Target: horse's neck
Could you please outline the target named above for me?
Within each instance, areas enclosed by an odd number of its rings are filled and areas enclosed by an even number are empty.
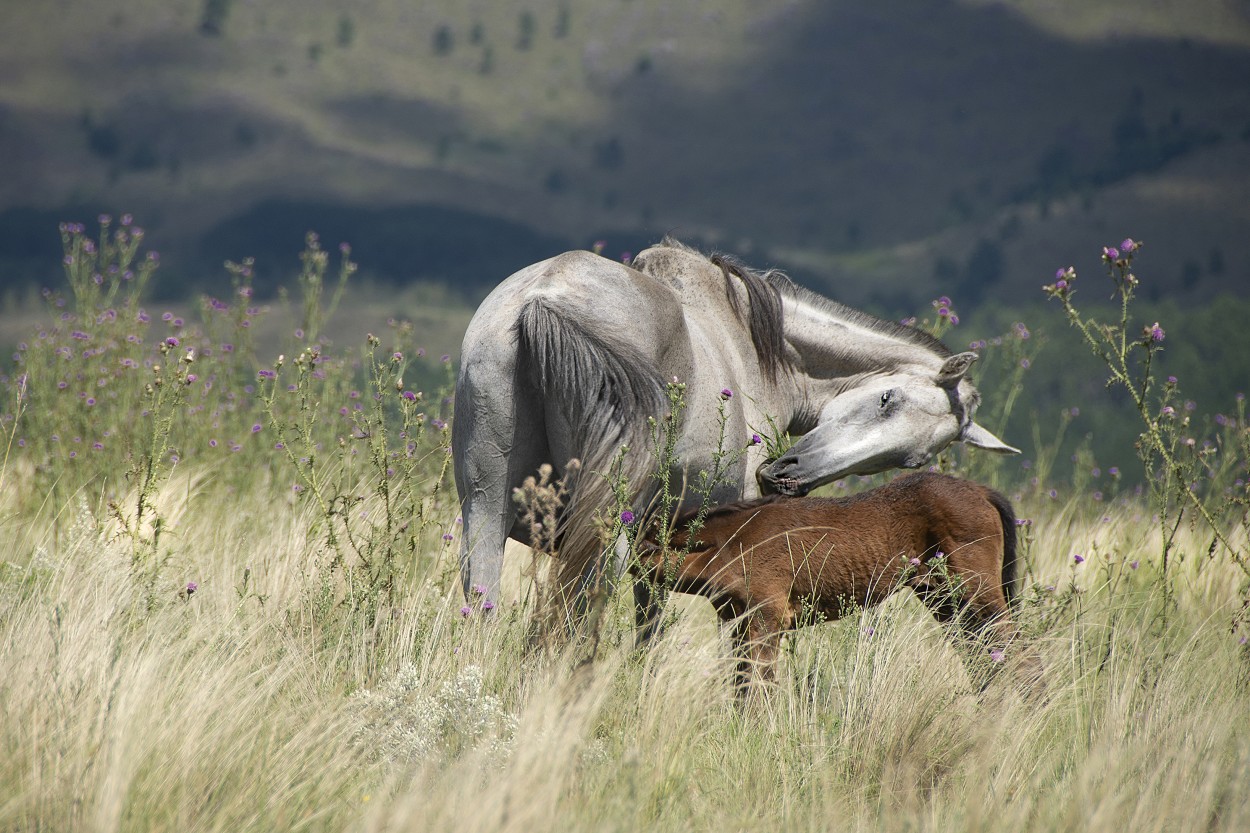
[[[862,378],[923,369],[938,370],[943,359],[927,347],[879,330],[799,297],[784,298],[786,340],[798,355],[801,372],[808,386],[831,387],[831,394],[855,385]]]

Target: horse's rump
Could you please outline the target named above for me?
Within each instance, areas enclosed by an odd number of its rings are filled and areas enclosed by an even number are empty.
[[[547,298],[538,297],[522,306],[516,324],[519,363],[531,374],[534,388],[555,401],[573,434],[570,445],[582,468],[558,525],[559,593],[570,593],[585,579],[597,580],[601,548],[596,527],[591,521],[593,513],[610,505],[612,492],[609,469],[623,444],[630,448],[618,473],[634,493],[644,480],[649,466],[647,421],[639,415],[659,415],[664,398],[664,382],[648,358],[632,345],[610,340],[565,314]]]

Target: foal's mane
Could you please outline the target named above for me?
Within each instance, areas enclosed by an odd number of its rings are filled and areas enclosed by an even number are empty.
[[[952,355],[952,351],[942,341],[920,329],[880,318],[830,299],[795,283],[782,271],[777,269],[757,270],[747,266],[731,255],[716,253],[709,256],[671,237],[665,237],[660,245],[705,256],[714,265],[720,268],[725,280],[726,293],[735,312],[748,326],[762,367],[769,377],[775,379],[778,372],[790,368],[785,349],[783,295],[796,300],[848,323],[928,350],[943,359]],[[730,278],[738,278],[747,294],[749,309],[745,316]]]

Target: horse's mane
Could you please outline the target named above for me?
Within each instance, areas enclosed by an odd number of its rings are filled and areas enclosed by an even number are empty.
[[[709,256],[667,235],[660,245],[705,257],[722,272],[726,295],[737,317],[748,327],[761,369],[768,378],[775,381],[779,372],[789,369],[790,362],[786,352],[783,324],[784,320],[780,289],[781,284],[791,282],[784,274],[774,269],[761,271],[750,268],[734,257],[723,253],[714,253]],[[740,282],[747,296],[748,309],[744,312],[733,286],[734,277]]]
[[[839,303],[797,284],[779,269],[757,270],[747,266],[731,255],[716,253],[705,257],[722,271],[729,300],[740,319],[747,323],[762,367],[771,379],[789,364],[785,349],[783,295],[811,306],[856,326],[927,349],[942,359],[953,353],[942,341],[920,329],[884,319]],[[747,294],[749,305],[749,322],[745,319],[731,281],[731,275],[739,280]],[[702,255],[699,251],[671,237],[665,237],[660,245]]]

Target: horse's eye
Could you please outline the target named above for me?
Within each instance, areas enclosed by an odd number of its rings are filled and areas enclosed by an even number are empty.
[[[880,401],[880,406],[883,410],[888,406],[891,400],[891,393],[893,392],[887,390],[881,394]]]

